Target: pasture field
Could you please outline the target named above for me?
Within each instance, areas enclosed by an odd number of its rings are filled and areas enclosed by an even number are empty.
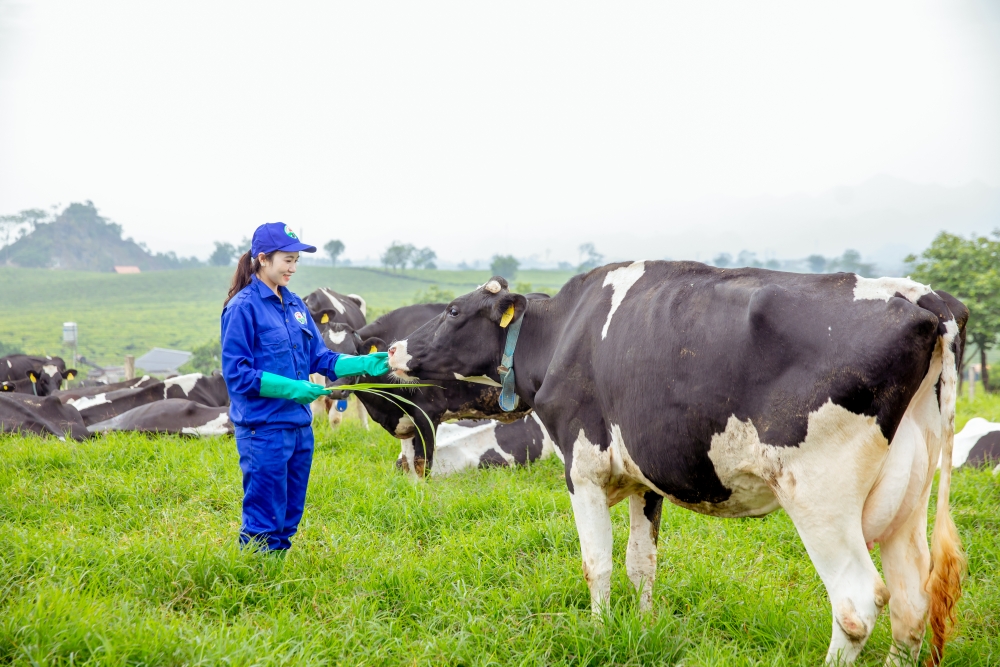
[[[304,523],[286,560],[241,552],[235,547],[241,494],[235,446],[229,437],[205,440],[114,434],[83,443],[10,436],[0,442],[0,663],[31,665],[299,665],[606,665],[683,665],[687,667],[821,664],[829,637],[830,613],[821,584],[788,517],[780,511],[762,519],[718,520],[665,504],[653,613],[641,616],[624,570],[627,502],[614,507],[615,565],[613,608],[602,626],[591,619],[574,523],[560,465],[554,458],[525,469],[473,471],[443,480],[413,483],[393,469],[399,443],[376,427],[368,433],[350,419],[336,433],[317,423],[317,448]],[[945,665],[1000,665],[1000,481],[987,471],[959,470],[954,477],[953,512],[970,561],[958,635],[948,644]],[[890,644],[888,614],[884,613],[858,664],[882,665]],[[997,414],[1000,397],[987,397],[973,410],[961,404],[961,424],[985,407]]]
[[[121,366],[123,354],[141,355],[153,347],[189,350],[218,336],[220,312],[234,271],[233,267],[215,267],[125,275],[106,273],[0,267],[0,342],[18,347],[28,353],[69,356],[70,351],[62,346],[62,322],[78,322],[81,354],[98,363]],[[290,288],[302,297],[318,287],[330,287],[340,292],[361,294],[375,315],[409,303],[435,285],[456,295],[470,291],[490,278],[490,271],[408,270],[396,273],[367,268],[300,266]],[[519,271],[515,282],[526,282],[537,288],[557,289],[574,274],[570,271]]]

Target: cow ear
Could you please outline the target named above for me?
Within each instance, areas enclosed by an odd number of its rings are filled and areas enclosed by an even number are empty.
[[[37,381],[37,377],[34,371],[29,369],[26,373],[26,377],[31,381],[29,382],[36,383]]]
[[[64,374],[64,379],[69,380],[73,380],[78,372],[76,369],[67,369]]]
[[[359,349],[361,354],[372,354],[378,352],[386,352],[389,346],[382,339],[375,337],[370,337],[363,341]]]
[[[4,381],[0,385],[0,392],[11,392],[15,391],[15,386],[12,382]]]
[[[507,292],[501,294],[494,304],[492,310],[492,319],[502,328],[506,328],[513,321],[521,316],[526,308],[527,300],[523,295]]]

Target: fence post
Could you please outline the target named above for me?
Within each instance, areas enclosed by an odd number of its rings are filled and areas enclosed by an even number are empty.
[[[135,378],[135,359],[134,355],[125,355],[124,371],[126,380],[131,380]]]

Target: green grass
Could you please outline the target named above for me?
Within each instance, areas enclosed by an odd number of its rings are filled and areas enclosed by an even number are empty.
[[[560,466],[553,458],[529,469],[474,471],[443,480],[414,484],[393,470],[399,444],[378,428],[366,433],[351,419],[335,433],[320,423],[306,517],[285,562],[240,552],[235,546],[240,504],[239,468],[232,439],[195,440],[115,434],[85,443],[7,436],[0,443],[0,663],[87,665],[457,664],[468,665],[820,665],[829,639],[830,618],[824,590],[788,517],[782,511],[757,520],[718,520],[665,505],[653,613],[641,616],[623,566],[628,520],[626,502],[613,509],[616,572],[613,581],[613,610],[603,626],[590,619],[589,596],[580,568],[578,542]],[[970,560],[959,632],[947,648],[946,665],[1000,664],[1000,482],[987,471],[959,470],[954,478],[953,511]],[[883,614],[859,664],[881,666],[890,644],[888,615]],[[961,420],[969,419],[970,407],[962,403]]]
[[[62,323],[69,320],[79,323],[80,353],[95,362],[121,365],[125,354],[140,356],[155,346],[190,350],[218,335],[220,313],[234,269],[219,267],[125,275],[0,267],[0,313],[0,341],[33,354],[69,355],[70,351],[62,346]],[[415,295],[434,285],[458,295],[472,290],[491,276],[488,271],[407,270],[398,274],[374,269],[302,266],[292,281],[291,289],[302,296],[319,287],[330,287],[343,293],[357,293],[364,297],[375,315],[412,302]],[[516,281],[556,289],[572,276],[572,272],[544,271],[520,271]]]

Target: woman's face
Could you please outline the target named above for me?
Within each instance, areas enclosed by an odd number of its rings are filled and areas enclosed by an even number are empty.
[[[275,251],[270,261],[266,259],[263,253],[258,256],[258,260],[261,264],[260,272],[267,282],[279,286],[287,286],[292,276],[296,271],[297,263],[299,259],[299,252],[294,252]]]

